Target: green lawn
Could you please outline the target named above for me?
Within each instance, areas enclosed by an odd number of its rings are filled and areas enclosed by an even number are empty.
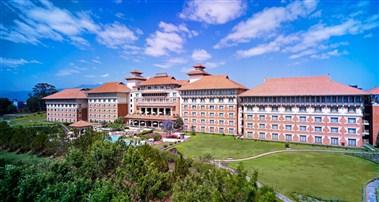
[[[18,117],[13,118],[13,117],[8,119],[9,122],[8,123],[13,126],[26,126],[39,125],[43,125],[54,124],[46,121],[46,114],[44,113],[32,113],[34,114],[29,114],[24,116]]]
[[[43,157],[39,157],[35,155],[31,154],[19,154],[12,152],[10,152],[0,151],[0,161],[2,160],[8,163],[17,163],[32,164],[40,162],[47,161],[48,159]]]
[[[197,158],[206,154],[210,154],[216,159],[220,159],[235,158],[233,159],[248,157],[267,152],[285,149],[284,143],[276,142],[268,142],[249,140],[237,140],[230,136],[215,135],[203,134],[198,134],[195,136],[191,136],[189,140],[176,146],[177,149],[186,156],[193,158]],[[290,144],[291,149],[341,149],[339,148],[327,147],[307,145],[301,144]]]
[[[339,154],[309,152],[303,153],[284,153],[276,154],[257,159],[242,162],[245,168],[250,171],[258,170],[258,179],[263,183],[272,187],[276,190],[288,196],[293,192],[315,196],[325,199],[336,199],[348,201],[361,201],[362,195],[362,189],[366,182],[375,177],[379,177],[379,165],[366,160],[351,156]],[[236,167],[239,163],[231,163],[230,167]]]

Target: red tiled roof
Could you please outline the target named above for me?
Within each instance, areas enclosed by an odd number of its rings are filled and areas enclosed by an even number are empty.
[[[81,120],[78,121],[69,125],[71,127],[80,128],[87,127],[91,127],[92,125],[91,123]]]
[[[232,80],[226,75],[211,75],[207,76],[203,76],[198,80],[191,83],[189,83],[178,89],[180,90],[193,90],[214,89],[247,89],[244,86]]]
[[[266,79],[263,84],[261,84],[241,94],[240,96],[306,96],[329,95],[363,95],[367,94],[367,93],[359,89],[343,84],[337,82],[331,79],[327,76],[314,76],[312,77],[302,77],[280,78],[276,78]]]
[[[157,75],[146,80],[139,84],[139,86],[159,85],[168,85],[172,84],[181,85],[180,81],[177,80],[173,77],[166,74],[162,74],[164,75]]]
[[[377,87],[372,89],[371,89],[367,91],[369,94],[375,95],[379,95],[379,87]]]
[[[73,88],[69,89],[65,89],[61,91],[45,97],[43,99],[47,100],[62,99],[86,99],[87,97],[85,91],[84,91],[79,88]]]
[[[120,82],[109,82],[100,86],[89,91],[87,92],[90,93],[116,93],[129,92],[130,90],[124,83]]]

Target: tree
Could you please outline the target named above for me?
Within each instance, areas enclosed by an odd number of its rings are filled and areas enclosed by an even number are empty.
[[[163,121],[162,125],[164,130],[168,133],[171,134],[171,133],[173,129],[174,124],[173,121],[169,120],[164,120],[166,121]]]
[[[38,83],[33,87],[31,95],[30,93],[27,102],[27,104],[29,111],[33,112],[44,111],[45,109],[45,104],[42,98],[55,93],[57,92],[55,86],[47,83]]]
[[[13,113],[17,111],[16,107],[13,104],[8,98],[0,98],[0,115],[11,113]]]
[[[175,119],[174,128],[177,129],[181,129],[179,130],[183,129],[184,122],[182,118],[181,117],[177,117],[176,121]]]

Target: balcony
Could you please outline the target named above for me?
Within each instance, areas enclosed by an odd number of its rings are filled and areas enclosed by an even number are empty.
[[[177,104],[179,98],[169,98],[153,99],[149,99],[139,98],[137,99],[136,100],[136,105],[139,106],[150,106],[148,107],[155,106],[173,106]]]
[[[364,120],[363,123],[365,125],[369,125],[369,121],[368,120]]]

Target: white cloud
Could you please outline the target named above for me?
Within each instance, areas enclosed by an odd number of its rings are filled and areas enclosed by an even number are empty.
[[[74,45],[83,48],[90,46],[90,44],[84,37],[84,35],[89,34],[95,35],[98,42],[110,48],[115,48],[136,41],[142,33],[142,31],[138,29],[130,30],[127,26],[117,22],[110,24],[97,24],[87,12],[72,12],[68,10],[56,7],[48,1],[42,0],[40,1],[10,1],[4,2],[5,6],[15,13],[17,16],[13,21],[13,26],[5,26],[0,23],[0,38],[17,43],[29,43],[34,45],[41,44],[43,39],[49,39],[55,41],[69,41]]]
[[[110,48],[115,48],[123,45],[128,44],[138,39],[137,34],[124,25],[118,23],[114,23],[109,25],[104,26],[103,30],[99,31],[97,37],[98,42]]]
[[[211,56],[206,50],[202,49],[197,49],[193,51],[192,55],[192,59],[196,61],[205,61],[211,58]]]
[[[218,1],[206,0],[191,0],[187,2],[185,9],[178,15],[182,18],[196,21],[203,22],[209,24],[223,24],[230,21],[235,19],[243,14],[246,9],[246,5],[245,1],[239,0]]]
[[[149,36],[146,40],[147,47],[145,49],[145,54],[156,57],[160,56],[167,55],[171,52],[178,53],[182,51],[184,42],[186,38],[198,35],[196,31],[190,30],[184,25],[176,25],[163,22],[159,22],[159,30]]]
[[[358,21],[358,20],[349,19],[339,24],[335,25],[327,26],[323,24],[317,24],[306,31],[293,33],[286,36],[280,35],[270,42],[261,44],[246,50],[240,50],[236,52],[239,57],[251,57],[276,52],[291,53],[290,59],[294,59],[306,56],[310,56],[312,58],[325,59],[334,56],[346,55],[347,51],[339,51],[335,49],[349,44],[345,42],[342,42],[330,44],[330,39],[339,37],[340,36],[362,34],[369,30],[379,27],[379,15],[369,17],[367,20]]]
[[[36,60],[26,60],[22,58],[14,59],[16,58],[6,58],[0,57],[0,67],[8,67],[13,68],[24,65],[29,64],[40,64],[40,62]]]
[[[106,78],[110,76],[108,75],[110,74],[106,73],[99,76],[102,78]]]
[[[317,0],[307,0],[303,1],[295,1],[291,3],[284,7],[275,7],[267,8],[262,11],[255,14],[247,20],[240,23],[233,27],[232,32],[218,42],[213,48],[220,48],[233,45],[240,43],[247,42],[253,39],[257,38],[264,37],[276,31],[283,23],[293,21],[300,17],[304,17],[312,13],[316,9],[317,5]]]
[[[59,77],[68,76],[73,74],[77,74],[81,72],[80,71],[74,68],[64,68],[66,69],[61,69],[57,72],[56,76],[61,76]]]
[[[206,67],[210,69],[217,68],[224,65],[226,63],[224,62],[207,62],[203,65]]]
[[[187,62],[188,61],[183,58],[171,58],[169,59],[165,62],[161,64],[154,64],[154,66],[165,69],[170,68],[174,66],[181,65],[187,63]]]

